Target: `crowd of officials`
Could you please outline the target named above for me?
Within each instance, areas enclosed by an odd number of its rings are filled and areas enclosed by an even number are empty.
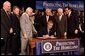
[[[56,10],[52,11],[52,9],[48,8],[47,8],[44,10],[43,11],[35,10],[35,13],[33,13],[33,9],[30,7],[27,8],[26,11],[21,13],[20,11],[21,11],[19,7],[18,6],[14,6],[12,9],[14,10],[11,10],[11,3],[9,1],[5,1],[3,4],[3,8],[1,10],[1,53],[8,54],[8,53],[12,53],[14,55],[18,55],[20,52],[20,55],[28,55],[30,54],[30,50],[29,50],[30,48],[29,43],[32,39],[34,37],[43,37],[43,35],[48,38],[50,37],[48,36],[56,37],[58,39],[72,39],[76,37],[80,38],[81,40],[82,45],[83,45],[83,41],[84,27],[84,11],[76,11],[72,9],[72,8],[68,6],[62,9],[63,8],[56,8]],[[28,49],[27,51],[27,47],[28,45]]]

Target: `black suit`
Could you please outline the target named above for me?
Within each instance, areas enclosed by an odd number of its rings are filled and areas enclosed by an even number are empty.
[[[13,29],[13,33],[16,33],[16,35],[20,36],[20,24],[19,17],[18,17],[13,13],[10,15],[11,19],[11,23],[12,21],[11,25]]]
[[[67,32],[67,17],[64,15],[62,15],[61,20],[59,20],[59,16],[57,15],[54,16],[56,20],[56,36],[60,38],[61,37],[63,37],[65,32]]]
[[[11,24],[10,19],[6,13],[2,8],[1,11],[1,37],[5,39],[6,39],[9,33],[9,28],[10,30]]]
[[[13,34],[14,34],[12,38],[11,39],[11,43],[12,47],[11,47],[13,55],[14,54],[18,54],[20,46],[21,46],[20,43],[20,22],[18,17],[13,13],[10,15],[11,21],[12,22],[11,25],[13,29]]]
[[[77,15],[72,12],[71,13],[69,17],[67,17],[67,34],[68,38],[71,37],[73,37],[75,33],[74,33],[76,28],[77,29],[78,29],[79,23],[79,21]]]
[[[52,29],[51,28],[48,33],[48,30],[45,26],[38,34],[38,37],[43,37],[43,35],[50,35],[48,36],[54,35],[54,32],[56,32]]]
[[[9,36],[9,32],[11,25],[10,16],[8,15],[7,14],[4,9],[1,9],[1,38],[4,38],[5,44],[1,49],[4,50],[1,52],[5,52],[7,48],[7,45],[6,45],[8,42]],[[6,49],[5,50],[5,48],[6,48]]]
[[[34,24],[35,28],[37,31],[38,33],[40,30],[40,25],[41,19],[41,15],[35,15]]]

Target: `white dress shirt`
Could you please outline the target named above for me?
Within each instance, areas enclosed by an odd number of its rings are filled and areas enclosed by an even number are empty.
[[[62,15],[59,16],[59,21],[61,21]]]
[[[50,16],[46,16],[46,19],[48,23],[49,17]]]

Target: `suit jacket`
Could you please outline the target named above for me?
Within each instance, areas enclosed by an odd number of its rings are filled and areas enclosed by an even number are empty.
[[[47,34],[50,36],[55,34],[53,33],[56,32],[52,29],[50,29],[49,34],[48,31],[47,27],[45,27],[38,33],[38,37],[44,37],[42,36]]]
[[[59,20],[59,16],[55,15],[55,17],[54,17],[56,21],[56,28],[55,26],[56,30],[56,36],[63,36],[66,31],[67,33],[67,17],[63,15],[62,16],[61,21]]]
[[[20,36],[20,21],[18,17],[13,13],[10,15],[11,19],[11,23],[12,21],[11,25],[13,29],[13,32],[17,34],[16,35]]]
[[[41,20],[40,22],[41,18],[41,15],[35,15],[34,24],[35,28],[37,31],[38,33],[40,30],[40,24]]]
[[[46,15],[42,15],[44,16],[41,16],[40,23],[40,29],[44,28],[42,27],[47,27],[47,22]],[[55,24],[55,18],[54,20],[53,16],[49,16],[49,19],[47,20],[52,20],[54,24]],[[55,25],[53,25],[53,29],[55,26]]]
[[[67,27],[67,35],[71,35],[71,37],[74,33],[75,29],[78,29],[79,25],[79,21],[77,15],[72,12],[71,13],[70,17],[67,17],[67,24],[68,22]]]
[[[5,39],[7,38],[9,34],[9,30],[11,26],[10,16],[9,18],[8,16],[4,10],[5,9],[1,9],[1,37]]]
[[[29,18],[29,16],[25,13],[23,13],[20,19],[21,32],[21,36],[23,37],[23,33],[26,33],[28,38],[34,37],[33,36],[33,32],[37,32],[36,31],[33,25],[33,24]]]

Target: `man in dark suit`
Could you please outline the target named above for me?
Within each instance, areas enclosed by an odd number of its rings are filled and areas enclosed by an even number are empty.
[[[84,46],[84,11],[81,11],[80,15],[79,16],[79,33],[78,34],[81,39],[80,38],[81,46]]]
[[[47,8],[45,11],[45,15],[41,16],[40,23],[40,29],[44,28],[42,27],[47,27],[47,22],[50,20],[52,20],[54,24],[55,19],[54,21],[54,18],[49,18],[52,17],[53,17],[51,10],[52,9]],[[53,27],[54,27],[54,26],[53,25]]]
[[[54,34],[55,32],[55,30],[53,30],[53,24],[54,26],[53,21],[49,20],[47,23],[47,27],[43,27],[43,29],[38,33],[38,37],[43,37],[45,34],[45,37],[48,37],[56,35]]]
[[[21,44],[20,46],[20,24],[19,17],[20,15],[19,14],[20,10],[19,7],[15,6],[13,8],[13,13],[11,13],[10,18],[11,16],[11,21],[12,21],[11,25],[13,29],[13,37],[11,39],[11,50],[13,51],[11,51],[13,55],[18,55]]]
[[[59,38],[64,37],[67,33],[67,18],[64,14],[63,16],[63,9],[62,8],[58,8],[57,13],[58,14],[54,16],[54,17],[56,21],[56,36]]]
[[[65,11],[67,15],[67,37],[70,38],[74,37],[74,35],[78,33],[79,21],[77,15],[72,11],[71,7],[65,7]]]
[[[3,51],[4,53],[7,49],[6,50],[7,46],[8,45],[6,45],[9,38],[9,34],[13,32],[13,28],[12,30],[11,25],[10,17],[8,12],[10,11],[11,7],[11,3],[8,1],[7,1],[3,3],[3,9],[1,9],[1,40],[2,38],[5,42],[5,45],[0,49],[3,49],[2,53]]]
[[[40,29],[39,26],[40,28],[40,23],[41,15],[42,17],[41,11],[38,10],[37,13],[35,13],[34,25],[34,26],[37,31],[37,33]]]

